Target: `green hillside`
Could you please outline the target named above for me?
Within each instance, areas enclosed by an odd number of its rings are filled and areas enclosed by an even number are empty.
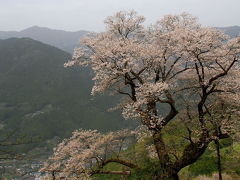
[[[5,40],[0,40],[0,113],[1,131],[8,132],[16,128],[18,134],[27,134],[31,136],[40,136],[45,139],[51,138],[55,136],[64,137],[68,136],[74,129],[85,128],[89,128],[98,129],[102,131],[113,130],[127,126],[130,123],[122,119],[118,112],[107,112],[107,109],[111,107],[112,101],[116,101],[109,97],[93,97],[90,95],[92,84],[91,77],[91,73],[88,69],[72,68],[64,68],[63,64],[70,58],[70,54],[56,48],[28,38],[13,38]]]

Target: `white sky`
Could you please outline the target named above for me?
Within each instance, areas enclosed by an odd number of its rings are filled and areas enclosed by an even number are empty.
[[[207,26],[227,26],[240,25],[240,0],[0,0],[0,31],[9,30],[21,30],[29,27],[35,25],[56,29],[60,29],[73,31],[80,30],[100,31],[104,30],[104,25],[103,21],[107,16],[111,15],[120,10],[134,10],[146,17],[146,24],[154,23],[158,19],[167,14],[174,14],[184,12],[190,13],[198,17],[201,23]]]

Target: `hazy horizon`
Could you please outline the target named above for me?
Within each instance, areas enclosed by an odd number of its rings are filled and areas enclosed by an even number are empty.
[[[19,31],[34,26],[47,27],[51,29],[56,29],[68,31],[77,31],[81,30],[92,31],[103,31],[105,27],[103,22],[106,17],[112,15],[116,12],[122,10],[135,10],[141,15],[146,16],[146,25],[153,23],[164,15],[169,14],[177,14],[183,12],[188,12],[199,18],[200,23],[206,26],[218,27],[235,26],[240,26],[240,12],[238,8],[240,5],[240,0],[234,0],[176,0],[120,0],[61,0],[10,0],[8,1],[0,0],[0,13],[1,17],[0,24],[0,31]]]
[[[8,32],[13,31],[20,32],[27,29],[35,27],[42,28],[46,28],[52,30],[57,30],[69,32],[85,31],[89,31],[90,30],[81,29],[77,30],[73,30],[59,29],[55,28],[47,27],[37,25],[33,25],[19,30],[10,30],[12,29],[8,30],[0,30],[0,31],[4,32]],[[240,27],[240,25],[234,25],[232,26],[220,26],[216,27],[216,28],[235,27]],[[93,30],[92,32],[94,32]]]

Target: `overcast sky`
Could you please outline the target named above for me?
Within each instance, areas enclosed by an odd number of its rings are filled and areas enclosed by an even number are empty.
[[[0,0],[0,31],[7,30],[21,30],[31,26],[35,25],[57,29],[69,30],[72,31],[81,30],[100,31],[104,30],[104,25],[103,21],[107,16],[111,15],[120,10],[134,10],[146,17],[146,24],[154,23],[158,19],[167,14],[175,14],[183,12],[188,12],[198,17],[201,23],[207,26],[227,26],[240,25],[240,0]]]

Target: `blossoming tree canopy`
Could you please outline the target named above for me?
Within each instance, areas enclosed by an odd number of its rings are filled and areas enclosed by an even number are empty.
[[[105,134],[100,133],[95,130],[78,130],[73,132],[72,137],[66,139],[58,145],[54,151],[54,154],[41,170],[45,172],[52,172],[56,173],[56,177],[59,178],[63,177],[67,179],[88,179],[90,175],[99,174],[107,174],[111,172],[109,171],[100,170],[102,167],[112,162],[116,162],[131,167],[135,167],[135,165],[131,163],[126,160],[120,160],[121,156],[120,152],[132,141],[132,138],[135,134],[135,132],[127,130],[123,130],[116,132],[112,132]],[[110,173],[121,174],[129,174],[129,171],[119,172],[120,171],[115,171]],[[112,157],[113,151],[115,156],[114,158]],[[47,175],[46,179],[49,177]]]
[[[239,37],[232,39],[215,29],[203,27],[199,24],[196,18],[186,13],[178,15],[169,15],[165,16],[150,27],[143,26],[144,17],[140,16],[133,11],[130,12],[119,12],[105,20],[106,27],[106,31],[101,33],[92,34],[82,40],[83,48],[76,49],[72,60],[65,64],[65,67],[76,65],[90,65],[95,74],[93,79],[95,84],[92,89],[92,94],[108,92],[125,96],[117,107],[122,110],[122,113],[125,118],[136,119],[140,120],[141,124],[146,127],[149,132],[149,136],[153,138],[153,142],[154,150],[159,160],[158,166],[164,171],[154,173],[158,179],[164,178],[177,179],[177,173],[184,167],[195,162],[203,153],[210,142],[217,138],[219,139],[228,137],[230,131],[225,131],[224,129],[228,123],[235,123],[235,119],[230,121],[218,121],[217,128],[215,122],[212,118],[211,113],[215,112],[212,108],[216,107],[218,101],[227,106],[228,109],[235,113],[239,112],[239,106],[231,104],[239,101],[240,86],[239,65],[240,41]],[[194,133],[188,126],[189,137],[188,138],[189,142],[184,149],[180,157],[173,160],[167,149],[166,145],[163,138],[164,128],[175,119],[178,119],[180,123],[190,122],[194,123],[198,127],[193,139],[192,137]],[[167,112],[163,112],[161,104],[169,106]],[[84,154],[91,153],[81,149],[75,152],[77,157],[79,151]],[[75,165],[84,161],[71,159]],[[87,169],[89,166],[82,163],[80,167]],[[98,138],[94,140],[97,145]],[[59,149],[55,152],[62,153]],[[70,145],[73,140],[69,139]]]

